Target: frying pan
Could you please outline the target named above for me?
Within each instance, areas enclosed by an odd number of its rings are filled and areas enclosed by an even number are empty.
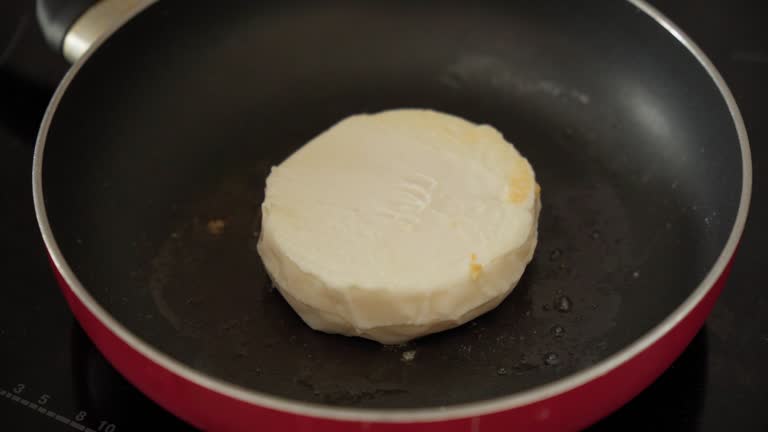
[[[85,331],[116,369],[159,404],[197,427],[212,430],[405,430],[468,431],[581,429],[616,409],[646,387],[676,358],[703,324],[722,288],[747,215],[751,181],[749,148],[742,119],[726,84],[698,47],[655,9],[639,0],[477,2],[229,1],[216,4],[166,0],[148,6],[124,25],[106,32],[76,61],[59,86],[41,124],[34,160],[34,196],[39,225],[65,298]],[[398,346],[313,331],[301,321],[272,286],[255,250],[265,178],[271,167],[347,114],[423,106],[495,126],[531,160],[543,189],[539,245],[522,281],[499,307],[465,325]],[[89,11],[71,27],[57,19],[79,17],[40,7],[49,38],[59,46],[69,30],[86,27]],[[226,223],[218,236],[206,229],[209,221]]]

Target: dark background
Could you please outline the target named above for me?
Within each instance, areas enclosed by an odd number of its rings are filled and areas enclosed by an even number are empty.
[[[46,407],[95,431],[111,430],[132,431],[154,426],[166,430],[186,430],[190,429],[146,399],[117,375],[98,354],[71,317],[55,285],[36,226],[31,195],[31,157],[35,133],[46,104],[68,65],[44,45],[35,20],[32,1],[4,0],[0,4],[0,252],[0,274],[4,275],[0,287],[0,394],[21,388],[19,395],[34,402],[45,401]],[[768,431],[768,318],[768,280],[761,268],[768,210],[763,199],[768,182],[761,177],[761,169],[768,161],[768,127],[765,120],[768,95],[768,38],[758,0],[658,0],[651,1],[694,39],[717,66],[733,92],[744,117],[752,148],[754,175],[752,207],[744,237],[729,282],[708,322],[677,362],[659,380],[622,409],[593,427],[596,431],[653,429],[692,431]],[[0,395],[0,430],[66,431],[75,429]]]

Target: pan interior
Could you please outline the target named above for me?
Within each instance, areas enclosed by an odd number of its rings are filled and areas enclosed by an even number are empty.
[[[741,181],[739,143],[727,108],[710,77],[687,50],[650,18],[629,3],[607,0],[584,2],[486,2],[472,6],[441,2],[341,2],[271,4],[243,1],[212,10],[190,2],[160,1],[108,40],[79,71],[61,101],[50,128],[45,151],[43,189],[54,235],[67,261],[85,287],[108,312],[149,345],[206,374],[270,395],[322,404],[374,408],[434,407],[483,400],[523,391],[573,374],[624,348],[668,316],[699,284],[725,244],[737,211]],[[531,160],[543,189],[539,247],[521,283],[497,309],[459,328],[396,346],[315,332],[304,325],[270,284],[255,249],[265,177],[270,169],[306,141],[348,114],[399,107],[429,107],[495,126]],[[220,234],[208,224],[223,224]]]

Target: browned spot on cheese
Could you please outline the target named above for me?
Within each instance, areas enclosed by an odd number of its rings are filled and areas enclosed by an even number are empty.
[[[498,138],[499,134],[497,131],[488,125],[483,124],[468,129],[461,133],[460,138],[462,142],[472,145],[476,145],[482,142],[489,142]]]
[[[508,199],[511,203],[518,204],[525,201],[534,185],[534,177],[531,168],[528,163],[523,157],[518,158],[512,174],[509,179],[508,186]]]
[[[470,256],[470,262],[469,266],[470,270],[470,275],[472,279],[473,280],[477,280],[483,268],[482,264],[477,263],[477,258],[476,254],[472,253]]]

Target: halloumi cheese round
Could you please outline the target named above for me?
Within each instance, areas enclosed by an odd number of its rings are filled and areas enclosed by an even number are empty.
[[[531,259],[537,243],[540,190],[530,163],[492,126],[475,124],[456,116],[425,109],[399,109],[347,117],[310,141],[273,169],[267,179],[258,252],[273,282],[293,309],[311,328],[328,333],[365,337],[386,344],[401,343],[428,334],[456,327],[496,307],[513,290]]]

